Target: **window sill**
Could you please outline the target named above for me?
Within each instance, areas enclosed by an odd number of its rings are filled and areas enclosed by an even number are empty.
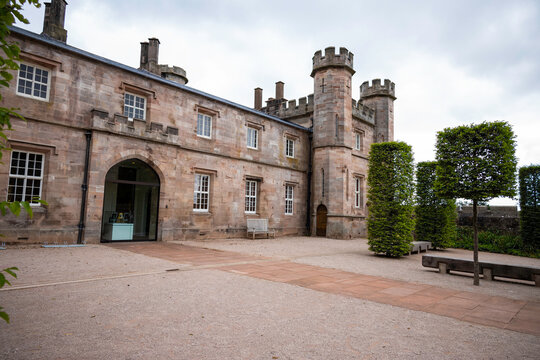
[[[192,214],[195,215],[209,216],[214,215],[211,212],[207,211],[194,211],[196,210],[192,211]]]

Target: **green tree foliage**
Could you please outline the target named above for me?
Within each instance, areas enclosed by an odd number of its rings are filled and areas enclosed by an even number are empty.
[[[520,204],[520,218],[521,236],[524,248],[531,250],[535,250],[540,249],[540,165],[530,165],[532,166],[520,167],[519,172]]]
[[[454,199],[445,199],[438,196],[434,188],[436,177],[436,162],[420,162],[417,166],[416,179],[417,177],[416,206],[415,210],[416,216],[416,223],[415,232],[418,241],[427,241],[431,242],[434,248],[444,249],[450,246],[455,238],[456,234],[456,207]]]
[[[438,195],[444,198],[461,198],[473,200],[474,254],[474,284],[479,285],[478,248],[477,206],[479,201],[486,201],[494,197],[503,196],[514,196],[516,192],[516,183],[515,178],[517,162],[515,155],[515,137],[511,127],[508,123],[500,121],[444,129],[437,134],[436,151],[436,157],[437,163],[435,188]]]
[[[369,249],[378,254],[383,254],[393,257],[398,257],[408,253],[413,239],[412,234],[414,227],[413,211],[414,189],[414,168],[412,150],[410,146],[402,142],[375,143],[371,147],[369,161],[368,184],[369,188],[368,195],[369,206],[368,227],[368,239]]]
[[[39,8],[41,6],[38,0],[0,0],[0,87],[9,87],[9,82],[13,79],[12,71],[20,69],[18,64],[20,49],[16,43],[11,43],[6,40],[9,33],[9,26],[13,25],[17,20],[28,25],[28,21],[21,13],[24,4],[29,4]],[[7,146],[7,136],[5,132],[12,129],[11,120],[12,116],[25,120],[17,111],[19,109],[0,107],[0,161],[2,158],[2,151],[6,150],[10,150]],[[8,210],[17,216],[21,213],[21,209],[25,209],[30,217],[33,215],[31,207],[27,201],[16,201],[12,202],[4,201],[0,201],[0,212],[2,216],[6,215]],[[6,284],[11,285],[2,272],[4,272],[16,278],[16,267],[11,267],[0,271],[0,288]],[[9,323],[9,316],[0,306],[0,317]],[[46,205],[46,201],[38,200],[41,203]],[[3,98],[0,92],[0,100]]]

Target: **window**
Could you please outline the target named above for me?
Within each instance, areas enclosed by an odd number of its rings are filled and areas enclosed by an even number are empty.
[[[41,197],[42,183],[43,178],[44,154],[19,151],[12,151],[11,157],[9,179],[8,192],[7,201],[27,201],[34,205],[40,204],[33,199]]]
[[[285,188],[285,214],[288,215],[292,215],[293,213],[293,208],[294,192],[293,194],[294,187],[291,185],[286,185]]]
[[[358,131],[356,132],[355,133],[355,144],[354,149],[362,151],[363,149],[363,141],[364,133],[359,131]]]
[[[355,208],[359,208],[363,207],[363,178],[361,177],[355,177],[355,192],[354,190],[355,198]]]
[[[21,62],[18,74],[17,94],[38,99],[48,100],[49,92],[50,71],[32,65],[22,64]]]
[[[247,146],[248,148],[257,149],[258,147],[258,130],[252,127],[247,126]]]
[[[295,141],[293,139],[287,138],[286,139],[286,156],[289,157],[294,158],[295,145]]]
[[[204,114],[198,114],[197,123],[197,134],[198,136],[207,138],[211,138],[212,117]]]
[[[194,211],[204,212],[208,212],[209,208],[209,201],[210,179],[210,175],[195,174],[194,194],[194,198],[193,207]]]
[[[253,214],[256,213],[257,199],[257,181],[253,180],[246,180],[246,185],[245,208],[245,213],[249,213]]]
[[[134,118],[142,120],[145,120],[146,106],[146,98],[135,95],[128,93],[124,93],[124,116],[127,116],[129,118]]]

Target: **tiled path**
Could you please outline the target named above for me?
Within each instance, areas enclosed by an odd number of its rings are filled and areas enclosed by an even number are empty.
[[[117,248],[193,266],[210,266],[217,269],[247,276],[304,287],[314,290],[372,301],[449,317],[473,323],[507,329],[540,336],[540,302],[524,301],[463,291],[453,290],[424,284],[403,282],[380,277],[361,274],[285,261],[278,261],[263,257],[245,255],[237,253],[166,243],[118,243],[110,246]]]

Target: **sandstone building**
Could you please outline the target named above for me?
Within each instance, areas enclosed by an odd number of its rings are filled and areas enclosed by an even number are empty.
[[[366,236],[366,182],[368,154],[371,143],[393,139],[393,103],[396,98],[394,84],[388,80],[362,83],[360,100],[352,100],[353,53],[342,47],[337,54],[332,46],[313,55],[313,93],[296,101],[284,99],[284,83],[276,82],[276,94],[263,105],[261,88],[255,89],[254,108],[249,108],[189,87],[186,72],[180,67],[159,64],[159,39],[152,38],[141,44],[140,68],[135,69],[67,45],[67,32],[64,28],[65,0],[54,0],[45,7],[44,32],[40,35],[12,27],[9,40],[19,42],[22,62],[9,88],[1,88],[2,106],[19,108],[26,121],[12,118],[14,131],[8,132],[10,151],[4,153],[4,163],[0,165],[0,198],[11,200],[31,200],[35,195],[45,199],[49,206],[33,204],[34,218],[6,216],[0,219],[0,231],[8,242],[58,243],[93,242],[120,240],[172,240],[240,237],[245,236],[247,218],[266,218],[279,235],[307,234],[337,238]]]

